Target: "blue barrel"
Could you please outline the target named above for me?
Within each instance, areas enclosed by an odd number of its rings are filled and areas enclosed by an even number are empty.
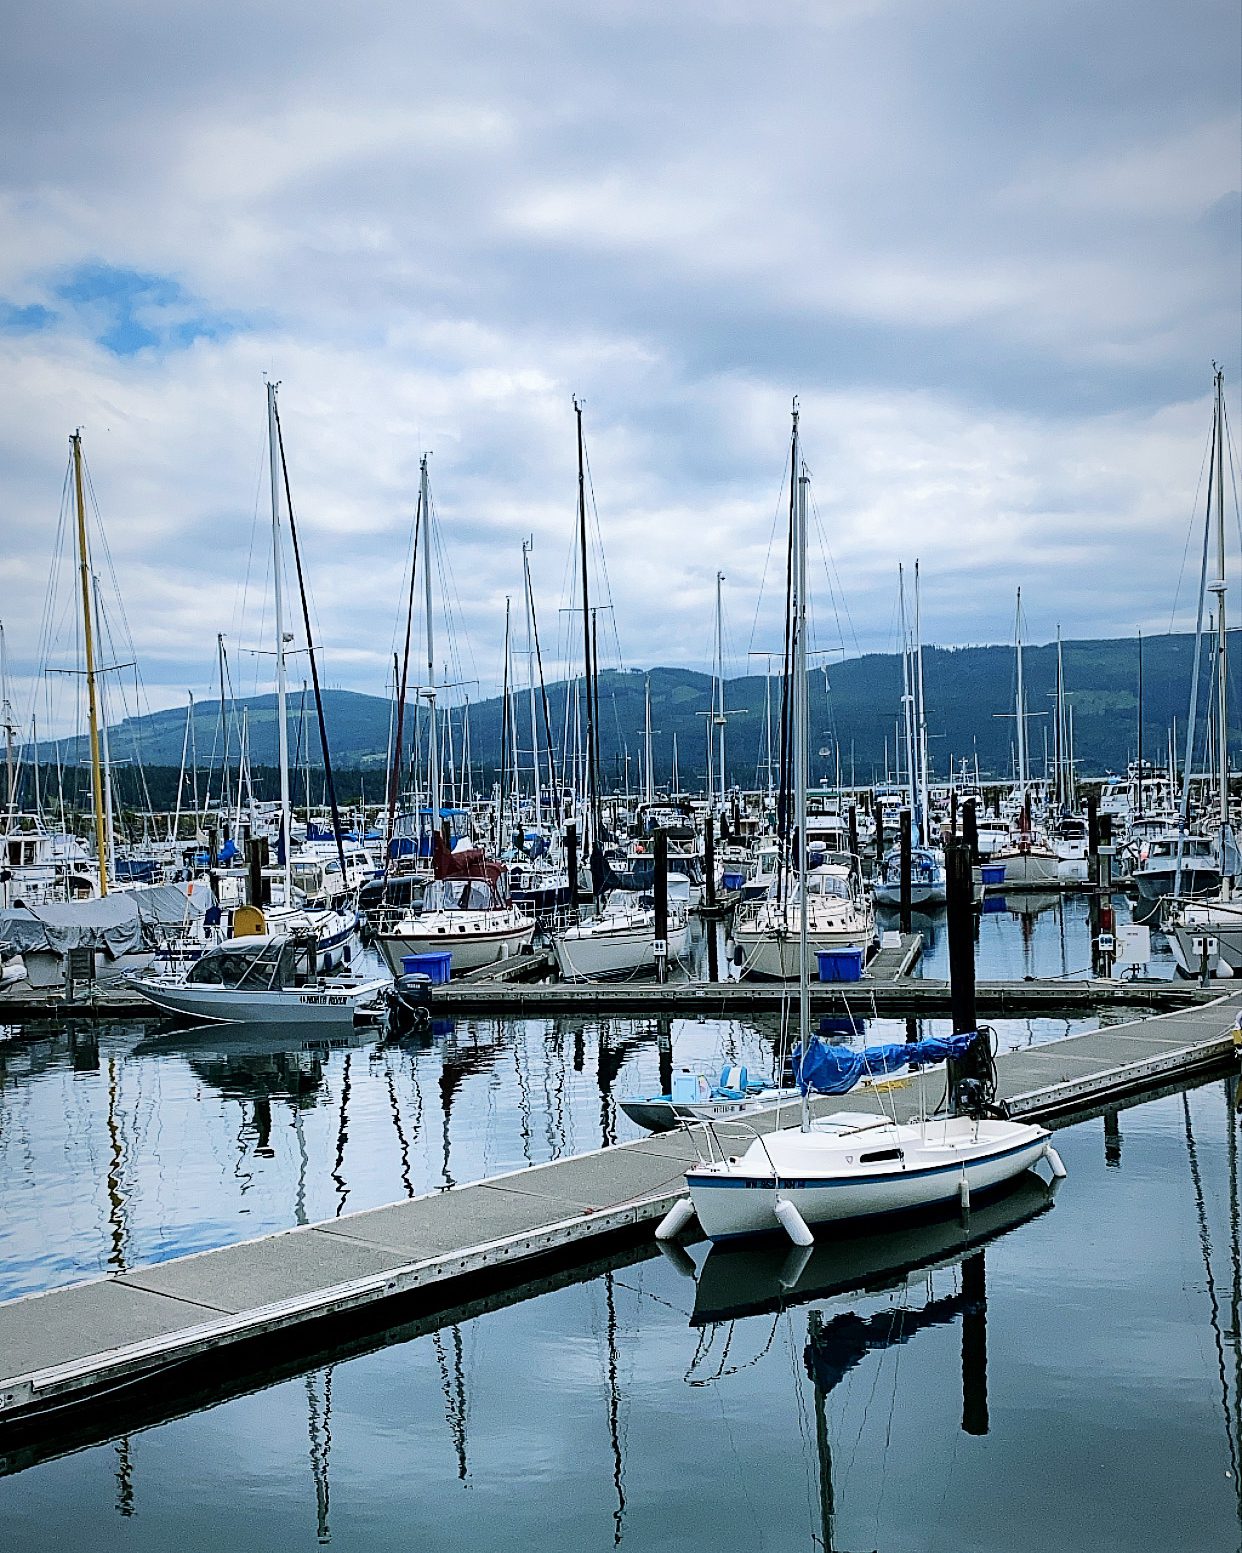
[[[848,947],[837,949],[817,951],[819,978],[820,982],[859,982],[862,977],[864,952],[861,948]]]
[[[444,985],[450,981],[451,971],[451,951],[445,952],[438,951],[405,956],[401,959],[405,975],[420,974],[428,976],[432,986]]]

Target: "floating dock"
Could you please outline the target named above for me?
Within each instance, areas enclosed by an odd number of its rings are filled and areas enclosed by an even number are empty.
[[[531,1167],[458,1188],[0,1304],[0,1472],[24,1466],[34,1437],[50,1440],[84,1409],[95,1411],[101,1429],[115,1431],[116,1405],[162,1388],[175,1394],[205,1370],[215,1378],[253,1374],[282,1352],[304,1355],[335,1337],[344,1340],[359,1322],[389,1324],[414,1303],[424,1310],[442,1307],[471,1289],[492,1294],[530,1280],[537,1269],[580,1263],[644,1236],[684,1190],[683,1171],[697,1157],[694,1139],[681,1131]],[[1205,1004],[999,1055],[999,1097],[1015,1115],[1048,1120],[1187,1080],[1224,1064],[1234,1052],[1242,991]],[[920,1081],[904,1080],[884,1086],[884,1108],[907,1120],[920,1106]],[[876,1094],[817,1101],[819,1106],[875,1111]],[[766,1132],[778,1124],[775,1110],[749,1121]]]

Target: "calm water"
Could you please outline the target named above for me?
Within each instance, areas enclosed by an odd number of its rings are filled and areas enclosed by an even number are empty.
[[[1062,1130],[1057,1142],[1071,1174],[1054,1199],[1037,1187],[971,1221],[982,1243],[963,1246],[954,1224],[822,1247],[799,1276],[782,1253],[740,1257],[694,1248],[690,1269],[643,1252],[610,1271],[0,1480],[4,1545],[22,1549],[399,1548],[1025,1549],[1238,1549],[1239,1322],[1242,1315],[1236,1090],[1218,1082]],[[10,1295],[362,1208],[632,1135],[615,1095],[659,1078],[659,1024],[599,1020],[461,1023],[420,1046],[315,1049],[115,1029],[0,1049],[0,1294]],[[1070,904],[1021,923],[980,923],[980,974],[1074,973],[1087,937]],[[770,1030],[671,1021],[677,1060],[770,1062]],[[1003,1024],[1004,1045],[1063,1034],[1064,1020]]]

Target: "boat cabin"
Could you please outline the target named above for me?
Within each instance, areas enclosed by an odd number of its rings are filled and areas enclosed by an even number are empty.
[[[317,943],[312,935],[265,935],[231,939],[204,952],[189,970],[185,980],[191,984],[257,991],[278,991],[313,985],[316,981]]]

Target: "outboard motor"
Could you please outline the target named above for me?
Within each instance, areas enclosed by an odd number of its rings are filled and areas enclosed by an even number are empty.
[[[432,988],[431,978],[425,973],[407,973],[396,977],[385,993],[387,1033],[390,1038],[428,1031],[431,1022]]]

